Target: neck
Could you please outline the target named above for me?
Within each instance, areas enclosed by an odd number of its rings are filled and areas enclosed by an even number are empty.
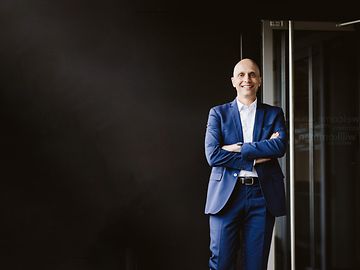
[[[248,106],[256,100],[256,96],[254,97],[247,97],[237,96],[237,99],[243,104],[247,106]]]

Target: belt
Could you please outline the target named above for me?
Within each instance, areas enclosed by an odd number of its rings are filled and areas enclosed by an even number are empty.
[[[258,177],[238,177],[238,181],[239,180],[241,184],[248,185],[253,185],[258,183]]]

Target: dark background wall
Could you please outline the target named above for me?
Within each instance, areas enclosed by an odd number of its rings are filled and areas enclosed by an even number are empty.
[[[239,59],[239,36],[243,35],[245,56],[260,60],[260,18],[278,18],[325,19],[324,15],[314,11],[296,15],[307,9],[301,5],[290,7],[267,5],[253,9],[251,5],[245,10],[240,6],[168,3],[164,1],[120,3],[116,1],[7,1],[0,2],[0,124],[0,153],[1,253],[0,268],[5,269],[196,269],[207,269],[208,249],[208,229],[207,218],[203,213],[209,169],[204,157],[203,141],[209,107],[232,100],[236,96],[229,79],[234,65]],[[333,8],[327,16],[342,21],[352,16],[338,18]]]

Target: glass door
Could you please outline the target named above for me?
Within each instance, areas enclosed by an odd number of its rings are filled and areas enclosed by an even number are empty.
[[[289,155],[281,161],[287,176],[286,182],[290,210],[290,199],[294,200],[294,210],[286,217],[278,219],[275,230],[275,269],[291,269],[291,254],[293,254],[296,269],[305,270],[313,269],[332,270],[345,270],[360,269],[360,208],[359,194],[360,190],[359,177],[359,104],[360,76],[360,35],[355,25],[340,27],[336,23],[326,22],[292,22],[292,63],[289,63],[289,24],[285,21],[263,21],[263,47],[264,101],[283,107],[288,120],[290,103],[292,102],[293,112],[294,139],[290,142],[294,150],[293,179],[289,179],[291,174],[289,163]],[[293,97],[289,98],[289,66],[293,67]],[[294,237],[293,253],[291,253],[290,215],[294,218]],[[290,180],[293,180],[294,196],[290,197]]]

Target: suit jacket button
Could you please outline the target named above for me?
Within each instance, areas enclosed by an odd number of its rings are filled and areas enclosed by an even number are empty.
[[[235,178],[236,177],[239,175],[236,173],[233,174]]]

